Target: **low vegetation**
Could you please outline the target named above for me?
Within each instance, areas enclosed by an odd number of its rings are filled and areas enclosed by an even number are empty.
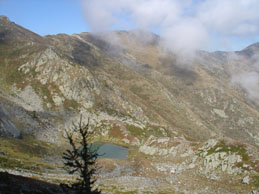
[[[248,161],[249,159],[247,152],[244,146],[240,144],[234,145],[227,145],[223,139],[221,142],[220,140],[220,143],[215,146],[209,150],[208,149],[208,154],[206,155],[208,155],[219,152],[226,152],[235,153],[241,156],[243,160],[244,161]]]
[[[49,169],[54,169],[53,163],[51,162],[51,158],[58,158],[60,155],[56,154],[61,152],[60,148],[53,144],[38,140],[31,136],[23,135],[23,139],[9,138],[0,138],[0,168],[9,169],[16,169],[18,168],[32,171],[41,173]]]

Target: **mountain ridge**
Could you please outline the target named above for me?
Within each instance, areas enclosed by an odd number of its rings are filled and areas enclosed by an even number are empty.
[[[51,146],[65,146],[63,137],[64,131],[72,126],[72,121],[77,122],[82,114],[86,118],[90,118],[90,126],[94,131],[94,141],[101,141],[113,143],[129,147],[133,150],[127,161],[121,162],[105,160],[104,165],[118,166],[123,169],[130,180],[134,182],[136,177],[126,173],[128,168],[139,176],[143,173],[153,178],[162,172],[182,176],[193,181],[191,177],[186,176],[189,172],[200,179],[213,180],[214,175],[221,177],[218,184],[223,188],[221,181],[225,175],[242,177],[247,173],[252,177],[257,175],[258,171],[256,160],[258,154],[259,138],[259,111],[256,92],[259,87],[255,85],[253,89],[245,87],[246,80],[240,81],[244,73],[256,72],[256,67],[249,57],[244,57],[238,52],[216,52],[212,53],[200,51],[192,58],[184,60],[175,53],[162,49],[160,43],[160,38],[144,31],[144,39],[141,32],[134,31],[112,32],[99,35],[84,33],[69,35],[65,34],[49,35],[42,37],[0,17],[0,110],[5,110],[6,115],[16,127],[24,138],[36,143],[48,150]],[[1,136],[4,136],[3,142],[9,141],[7,136],[12,132],[6,125],[0,125]],[[44,165],[53,168],[44,157]],[[7,159],[3,156],[12,165],[15,160]],[[124,183],[122,178],[117,177],[119,182]],[[253,45],[249,49],[257,52]],[[244,166],[248,165],[251,170],[247,170]],[[185,186],[180,184],[181,192]],[[163,174],[163,178],[169,174]]]
[[[173,55],[169,55],[166,53],[158,54],[158,50],[159,48],[148,45],[148,48],[136,39],[137,36],[130,32],[112,32],[112,34],[119,34],[117,38],[124,42],[123,46],[124,48],[117,52],[116,48],[116,54],[111,53],[116,45],[111,46],[106,40],[101,38],[101,44],[106,44],[107,46],[101,49],[96,42],[99,38],[93,38],[93,34],[88,37],[90,33],[76,34],[71,36],[59,34],[60,35],[48,36],[44,37],[41,41],[45,41],[44,45],[50,45],[43,48],[39,47],[41,54],[37,54],[36,57],[28,60],[32,62],[28,62],[17,69],[19,75],[23,76],[29,73],[32,80],[36,80],[37,83],[43,86],[50,83],[49,87],[55,90],[57,95],[60,91],[62,96],[58,96],[53,98],[54,92],[48,89],[44,92],[48,94],[46,101],[50,100],[52,104],[48,102],[48,106],[63,104],[62,100],[70,100],[74,105],[78,104],[78,98],[80,95],[80,86],[78,86],[77,92],[70,87],[66,88],[61,85],[66,82],[64,76],[60,82],[61,86],[54,85],[59,74],[53,74],[51,77],[48,73],[49,69],[44,75],[40,72],[46,68],[41,64],[49,60],[52,65],[48,65],[48,69],[52,68],[53,73],[57,71],[55,67],[57,62],[64,73],[70,70],[65,70],[62,64],[66,64],[77,71],[76,69],[83,72],[82,76],[90,75],[90,85],[85,87],[90,91],[84,94],[86,99],[89,98],[92,104],[96,104],[95,97],[99,93],[103,91],[99,90],[104,86],[108,93],[103,96],[109,95],[109,90],[107,90],[110,86],[110,93],[113,97],[109,99],[113,106],[118,108],[118,104],[114,100],[119,97],[123,102],[123,99],[119,96],[122,95],[121,90],[125,91],[123,97],[132,96],[131,99],[136,99],[132,101],[134,105],[137,99],[138,107],[144,107],[146,112],[150,109],[151,114],[155,114],[159,117],[163,118],[164,121],[174,123],[177,128],[179,127],[179,122],[178,124],[171,119],[176,113],[180,117],[176,120],[185,120],[185,123],[180,124],[180,128],[186,128],[186,123],[190,122],[190,125],[198,130],[203,127],[197,126],[194,121],[183,119],[187,116],[180,116],[184,111],[184,115],[188,111],[192,116],[197,117],[201,113],[195,113],[195,108],[201,105],[199,101],[195,102],[187,98],[186,94],[191,92],[195,96],[198,98],[197,94],[193,89],[201,90],[200,83],[204,88],[209,87],[213,90],[217,88],[217,84],[219,84],[223,86],[220,80],[216,77],[211,76],[211,70],[205,69],[211,66],[207,65],[204,69],[204,65],[195,65],[190,69],[183,67],[177,65],[177,56]],[[175,105],[166,99],[178,101],[187,105],[182,106]],[[146,98],[151,100],[156,107],[149,108],[147,103],[146,105]],[[170,103],[173,109],[176,108],[183,111],[175,113],[167,108]],[[149,48],[152,55],[150,59],[146,57],[142,59],[142,56],[149,56],[145,51]],[[162,90],[167,90],[168,91],[160,95],[150,91]],[[80,84],[80,82],[89,83],[82,77],[73,84]],[[133,84],[126,79],[129,75],[131,80],[142,80]],[[138,48],[138,53],[142,55],[136,55],[131,48],[133,44],[134,48]],[[76,96],[66,93],[70,90],[77,93]],[[69,76],[72,81],[74,75],[65,73],[65,76]],[[123,66],[123,61],[130,61],[129,65]],[[93,78],[100,75],[104,80],[100,80]],[[76,64],[81,65],[83,69],[79,70],[75,65]],[[35,59],[39,61],[39,59],[43,61],[37,66]],[[228,91],[234,90],[229,85],[226,89]],[[190,133],[190,131],[184,129],[184,133],[186,134]],[[124,71],[125,77],[118,76]],[[165,106],[161,110],[160,106],[165,102]],[[119,108],[122,112],[126,113],[127,110]],[[129,58],[129,56],[136,56],[136,59]],[[217,109],[223,113],[225,111],[219,108]],[[195,63],[199,64],[200,62],[198,58]],[[156,99],[162,101],[157,104]],[[57,104],[52,100],[56,98]],[[119,58],[119,63],[117,63],[116,58]],[[232,94],[227,94],[228,99]],[[102,99],[102,103],[108,99]],[[106,85],[100,86],[101,82]],[[138,43],[140,47],[135,47]],[[91,94],[91,89],[95,94]],[[218,83],[214,86],[213,82]],[[187,102],[192,106],[190,106],[185,103]],[[192,137],[196,134],[191,133]],[[35,47],[32,45],[32,51]],[[102,76],[106,74],[107,78]],[[21,82],[17,82],[16,84],[21,84]],[[20,86],[22,90],[25,85],[24,86]],[[108,106],[113,109],[110,105],[105,104]],[[156,112],[162,112],[162,115]],[[28,37],[32,34],[28,33]],[[111,72],[109,68],[113,68]],[[222,113],[223,117],[218,117],[225,119]],[[136,37],[131,39],[131,36]],[[148,69],[144,66],[149,66]],[[96,90],[96,87],[101,87]],[[126,87],[130,90],[125,90]],[[196,107],[191,107],[196,104]],[[38,52],[35,48],[36,54]],[[135,63],[134,66],[130,64]],[[203,84],[206,82],[210,84]],[[144,89],[148,87],[151,89]],[[243,104],[244,108],[247,106]],[[208,131],[207,129],[202,132]],[[115,71],[119,69],[121,71]],[[155,74],[155,78],[152,74]],[[170,83],[174,81],[174,84]],[[133,97],[137,95],[137,98]],[[128,101],[126,103],[130,101],[127,97]],[[181,101],[184,99],[187,101]],[[141,106],[138,103],[143,104]],[[200,112],[200,110],[196,110],[196,111]],[[206,126],[203,123],[202,126]],[[210,123],[209,126],[213,126]],[[85,66],[88,70],[84,68]]]

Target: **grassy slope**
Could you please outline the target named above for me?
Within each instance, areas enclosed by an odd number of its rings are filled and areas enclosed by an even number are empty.
[[[61,156],[58,154],[62,153],[62,149],[57,147],[57,145],[48,143],[38,140],[31,136],[23,136],[23,139],[7,138],[0,138],[0,152],[2,153],[0,156],[0,168],[14,169],[17,168],[23,169],[40,173],[49,170],[53,170],[61,164],[56,162],[58,157],[60,161]]]
[[[239,127],[235,125],[239,117],[240,113],[245,113],[244,117],[248,117],[254,114],[258,117],[258,112],[244,103],[242,98],[228,87],[224,85],[225,80],[219,80],[197,64],[193,69],[183,69],[177,65],[177,57],[159,50],[156,44],[143,43],[133,36],[126,33],[121,33],[121,37],[124,49],[123,52],[131,55],[135,58],[138,65],[145,64],[149,67],[137,72],[133,69],[128,67],[109,56],[101,47],[102,43],[97,40],[91,40],[87,37],[81,40],[74,36],[62,35],[43,37],[38,36],[20,27],[13,24],[9,24],[12,28],[5,27],[6,22],[2,22],[5,28],[1,28],[3,32],[11,32],[1,35],[0,59],[2,83],[11,85],[14,83],[21,88],[33,81],[33,87],[41,94],[47,96],[49,101],[51,98],[48,92],[40,83],[34,81],[34,77],[27,81],[23,75],[17,70],[19,66],[32,58],[37,53],[51,45],[56,47],[61,56],[74,62],[74,64],[86,67],[94,74],[97,79],[99,75],[105,75],[111,79],[121,92],[126,101],[130,101],[142,107],[144,113],[152,120],[167,124],[176,130],[189,137],[201,140],[208,138],[211,131],[229,136],[235,132],[235,138],[242,138],[243,133]],[[233,115],[231,120],[224,120],[212,115],[211,111],[215,107],[223,110],[224,102],[230,103],[233,97],[237,98],[240,109],[234,113],[228,112],[226,113]],[[101,105],[96,99],[96,109],[101,107],[108,112],[114,112],[114,109],[120,108],[121,114],[127,114],[127,110],[123,110],[123,108],[116,104],[110,104],[109,100],[105,98],[100,98]],[[218,103],[212,104],[206,104],[206,98],[199,97],[199,92],[203,92],[208,97],[216,97]],[[77,103],[70,101],[65,101],[65,107],[72,107],[77,108]],[[256,126],[259,126],[259,120],[256,118],[253,125],[249,127],[255,132]],[[94,49],[89,42],[95,44],[101,48],[98,50]],[[218,85],[223,87],[225,93],[220,92]],[[101,97],[107,94],[102,90]],[[249,141],[247,134],[244,140]]]
[[[143,43],[131,34],[126,32],[119,32],[119,38],[121,39],[123,50],[123,56],[127,58],[127,55],[131,55],[135,60],[136,67],[129,67],[138,70],[132,72],[125,67],[108,66],[110,71],[105,71],[112,76],[113,80],[120,88],[124,95],[128,97],[133,102],[141,106],[149,117],[155,120],[167,123],[171,126],[189,137],[201,140],[208,138],[211,132],[221,135],[223,134],[227,136],[254,144],[250,136],[243,131],[243,127],[237,124],[241,118],[246,118],[253,117],[253,123],[247,124],[249,131],[255,134],[258,132],[259,120],[259,112],[252,106],[246,102],[243,95],[231,87],[228,83],[228,76],[215,75],[211,73],[210,65],[211,61],[202,62],[198,60],[194,62],[190,68],[183,68],[177,64],[177,57],[160,50],[156,44]],[[214,108],[225,110],[226,114],[229,115],[229,119],[223,119],[213,113]],[[174,102],[169,99],[167,93],[171,94]],[[103,52],[109,55],[109,52],[104,49]],[[221,63],[216,58],[214,63]],[[232,105],[235,110],[230,110]],[[94,43],[93,39],[88,40]],[[116,60],[116,55],[112,57]]]

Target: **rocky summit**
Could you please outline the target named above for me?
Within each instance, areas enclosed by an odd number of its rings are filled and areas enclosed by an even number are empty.
[[[62,193],[57,185],[77,178],[68,174],[62,169],[63,165],[61,155],[67,146],[64,137],[64,130],[71,128],[73,122],[78,122],[81,114],[85,121],[89,118],[94,142],[105,142],[130,148],[126,159],[100,158],[97,162],[101,167],[96,184],[105,193],[231,193],[259,193],[259,85],[252,80],[258,80],[259,70],[258,66],[259,44],[255,43],[241,51],[233,52],[213,52],[197,51],[193,54],[180,55],[161,47],[162,38],[152,33],[137,30],[129,31],[113,31],[99,34],[85,33],[68,35],[63,34],[40,36],[12,22],[6,16],[0,16],[0,169],[6,178],[0,180],[0,192],[9,193],[8,184],[15,182],[17,189],[13,193],[36,192],[29,189],[36,189],[38,193],[46,193],[46,188],[50,186],[49,193]],[[44,182],[38,190],[36,188],[40,181]]]

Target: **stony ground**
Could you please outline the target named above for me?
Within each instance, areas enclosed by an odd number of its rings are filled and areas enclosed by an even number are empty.
[[[258,189],[259,156],[258,152],[259,138],[258,134],[259,126],[258,95],[249,99],[249,92],[238,83],[232,83],[233,72],[258,71],[247,54],[247,49],[256,56],[258,52],[258,43],[242,51],[234,53],[213,53],[199,52],[189,68],[184,64],[178,64],[179,60],[177,55],[165,51],[159,47],[159,38],[153,35],[152,42],[143,42],[132,32],[113,32],[109,34],[116,37],[123,44],[115,45],[105,39],[105,35],[99,36],[86,33],[69,35],[61,34],[42,37],[12,22],[6,17],[0,15],[0,158],[0,168],[10,173],[56,184],[74,179],[76,177],[67,176],[62,169],[61,153],[67,145],[63,142],[64,129],[71,129],[72,123],[77,123],[82,114],[85,120],[90,117],[90,128],[94,132],[93,141],[107,142],[125,146],[131,149],[127,160],[101,159],[97,162],[104,167],[98,176],[97,185],[107,193],[256,193]],[[256,85],[254,91],[259,91]]]
[[[254,152],[254,148],[243,145],[235,144],[226,139],[224,140],[218,140],[212,139],[203,144],[194,143],[190,146],[187,141],[183,141],[176,145],[166,148],[166,143],[161,144],[162,139],[156,139],[152,141],[152,147],[155,148],[163,146],[166,151],[161,152],[153,150],[133,147],[130,151],[128,159],[124,160],[106,159],[98,159],[97,163],[100,168],[97,178],[97,185],[106,193],[199,193],[254,193],[258,192],[258,152]],[[55,169],[44,169],[40,172],[35,170],[18,168],[14,170],[1,169],[2,172],[7,171],[11,174],[29,177],[34,179],[56,184],[72,181],[77,177],[70,176],[62,169],[62,165],[57,164]],[[242,146],[245,146],[246,152],[244,153],[240,152]],[[249,160],[243,159],[247,156]],[[161,143],[156,145],[159,141]]]

